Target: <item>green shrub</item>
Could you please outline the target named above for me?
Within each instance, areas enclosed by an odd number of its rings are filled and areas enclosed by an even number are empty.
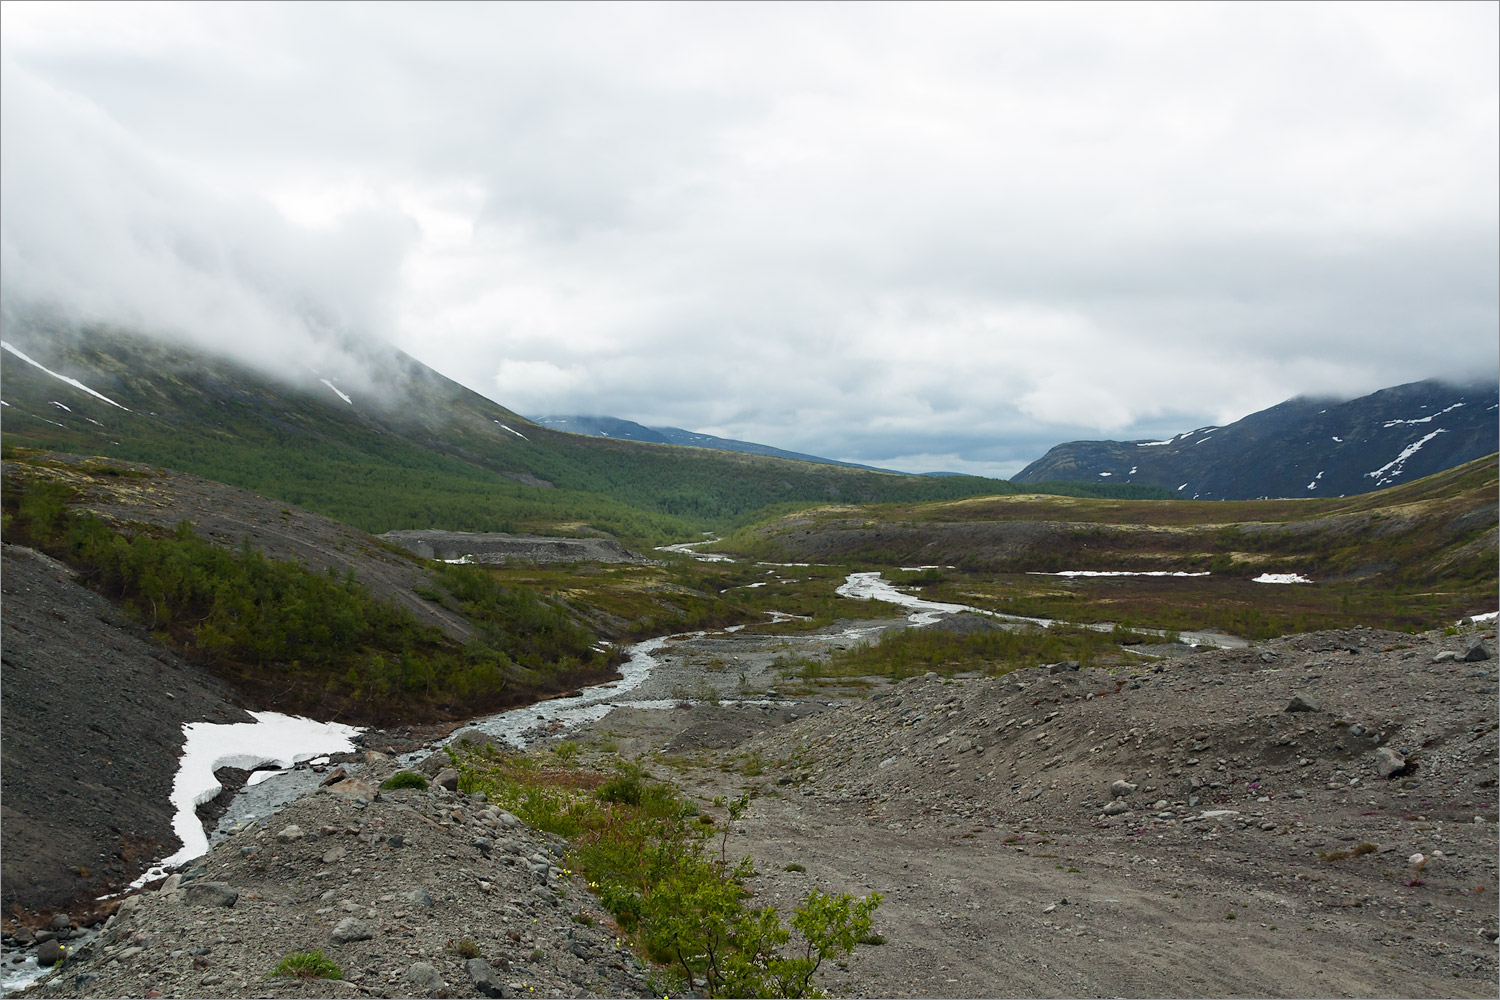
[[[446,950],[450,953],[465,959],[473,959],[480,957],[480,950],[476,942],[470,939],[450,939],[446,945]]]
[[[292,953],[283,958],[272,974],[302,979],[311,979],[320,978],[337,980],[343,977],[342,969],[320,951]]]
[[[383,790],[411,789],[426,790],[429,786],[428,779],[420,773],[411,771],[399,771],[387,778],[379,787]]]

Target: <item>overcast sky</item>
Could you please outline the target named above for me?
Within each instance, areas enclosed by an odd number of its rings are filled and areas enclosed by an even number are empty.
[[[200,340],[268,365],[306,358],[333,365],[323,332],[387,339],[447,375],[523,414],[608,414],[910,471],[953,470],[1007,477],[1063,439],[1156,437],[1234,419],[1297,394],[1356,394],[1425,377],[1496,377],[1500,27],[1496,3],[840,5],[40,4],[4,3],[1,274],[7,306],[37,302]]]

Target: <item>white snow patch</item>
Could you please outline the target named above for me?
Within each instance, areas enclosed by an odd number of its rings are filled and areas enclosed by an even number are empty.
[[[1332,440],[1337,443],[1343,443],[1343,439],[1337,436],[1332,436]]]
[[[346,394],[340,390],[329,379],[323,378],[318,380],[329,388],[347,404],[352,405],[352,399]]]
[[[1252,582],[1267,584],[1308,584],[1316,582],[1300,574],[1292,573],[1265,573],[1255,578]]]
[[[1101,477],[1107,477],[1112,476],[1113,472],[1100,472],[1099,475]]]
[[[461,557],[453,559],[442,559],[443,563],[458,565],[466,565],[474,563],[474,559],[472,554],[466,554]]]
[[[63,410],[67,412],[72,412],[71,408],[65,405],[60,402],[53,400],[55,401],[49,401],[53,405],[58,407]]]
[[[0,400],[0,406],[4,406],[9,407],[11,404],[2,400]]]
[[[1127,474],[1128,475],[1132,476],[1137,473],[1138,467],[1133,465]]]
[[[523,440],[530,441],[523,434],[498,421],[494,421],[502,429]]]
[[[1468,619],[1476,624],[1486,622],[1493,622],[1500,618],[1500,612],[1491,612],[1468,616]],[[1462,620],[1460,622],[1456,624],[1462,624]]]
[[[354,751],[351,738],[362,730],[338,723],[326,723],[269,712],[252,712],[255,723],[185,723],[183,729],[186,740],[170,799],[175,811],[173,828],[184,847],[155,865],[131,885],[133,889],[166,874],[167,870],[207,853],[209,843],[196,813],[196,806],[215,797],[222,788],[213,772],[224,765],[253,770],[269,763],[284,767],[324,754]]]
[[[1427,443],[1440,434],[1445,433],[1446,429],[1440,428],[1429,433],[1419,440],[1409,445],[1393,460],[1375,471],[1366,473],[1365,477],[1377,479],[1377,485],[1385,485],[1402,474],[1404,463]]]
[[[1134,576],[1157,577],[1206,577],[1212,575],[1207,571],[1196,572],[1174,571],[1098,571],[1079,570],[1075,571],[1060,571],[1054,572],[1028,571],[1028,575],[1044,575],[1064,577],[1117,577]]]
[[[7,342],[0,340],[0,347],[49,375],[85,392],[109,404],[128,411],[127,408],[106,396],[90,388],[77,380],[50,370]]]
[[[1137,442],[1136,447],[1153,447],[1169,445],[1175,442],[1176,438],[1161,441]]]
[[[1429,423],[1437,416],[1450,412],[1455,409],[1467,405],[1463,402],[1459,402],[1449,406],[1435,414],[1417,418],[1403,420],[1399,419],[1386,422],[1382,425],[1384,429],[1402,425],[1412,425],[1416,424]]]
[[[1182,491],[1189,484],[1185,482],[1178,487],[1176,491]]]

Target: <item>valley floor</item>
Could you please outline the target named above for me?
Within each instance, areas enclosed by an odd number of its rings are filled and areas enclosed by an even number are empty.
[[[1458,659],[1474,645],[1494,657],[1494,628],[1415,636],[1358,629],[1308,634],[1109,671],[1034,668],[991,679],[920,677],[867,690],[780,691],[770,705],[726,701],[778,683],[771,668],[780,640],[717,634],[671,643],[647,692],[678,707],[621,709],[568,734],[596,764],[637,755],[715,814],[714,797],[758,793],[728,838],[729,853],[756,859],[755,902],[789,910],[808,890],[883,894],[874,929],[885,939],[821,974],[821,986],[835,996],[1495,996],[1497,991],[1497,661]],[[520,983],[528,995],[617,995],[646,981],[608,933],[569,921],[569,913],[603,910],[549,860],[547,837],[504,826],[484,802],[402,791],[360,808],[335,794],[315,795],[214,849],[200,878],[241,891],[234,910],[157,891],[115,919],[101,943],[38,989],[46,996],[180,996],[481,995],[449,940],[471,936],[507,990]],[[355,986],[262,978],[292,946],[317,947],[347,963]],[[795,642],[799,655],[817,655],[849,639],[838,627]],[[336,929],[350,915],[367,926],[371,939],[340,944]],[[373,780],[395,769],[395,761],[375,755],[362,767]],[[411,969],[429,963],[445,985],[421,985]],[[301,823],[306,839],[277,839],[290,822]],[[437,899],[432,909],[412,902],[424,887]]]

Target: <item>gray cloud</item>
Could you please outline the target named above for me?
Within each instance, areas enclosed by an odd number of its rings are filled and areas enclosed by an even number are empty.
[[[192,6],[165,12],[5,7],[5,298],[49,296],[82,311],[187,331],[224,346],[266,343],[280,356],[318,329],[388,339],[519,412],[603,412],[878,464],[945,459],[954,467],[1007,475],[1066,437],[1151,437],[1234,418],[1298,393],[1359,393],[1414,378],[1497,371],[1496,12],[1491,5],[1214,7],[429,5]]]

